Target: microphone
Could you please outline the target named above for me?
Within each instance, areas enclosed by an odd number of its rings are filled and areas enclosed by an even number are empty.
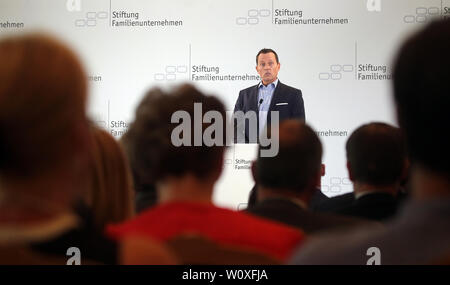
[[[259,101],[258,106],[258,110],[259,110],[262,103],[263,103],[263,99],[262,97]]]

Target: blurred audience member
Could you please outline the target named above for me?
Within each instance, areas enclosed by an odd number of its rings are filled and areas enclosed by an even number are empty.
[[[77,247],[82,254],[82,263],[87,259],[97,262],[116,263],[116,244],[104,238],[98,233],[85,229],[82,221],[73,211],[74,201],[81,200],[88,185],[89,154],[91,146],[91,140],[88,121],[85,115],[85,108],[87,96],[86,75],[76,56],[65,46],[49,37],[38,35],[29,35],[17,37],[7,38],[0,41],[0,216],[0,247],[31,248],[31,254],[65,257],[69,247]],[[54,263],[49,259],[43,259],[41,263]]]
[[[396,214],[400,202],[399,195],[401,183],[407,175],[407,159],[405,142],[402,134],[399,129],[384,123],[375,122],[358,127],[351,135],[346,143],[347,165],[349,177],[353,184],[354,192],[335,197],[326,203],[331,206],[333,212],[342,214],[370,219],[372,220],[383,221],[392,217]]]
[[[107,132],[95,126],[91,126],[91,132],[93,137],[92,158],[92,183],[90,189],[86,193],[86,203],[92,212],[94,225],[99,229],[103,229],[106,224],[113,223],[117,223],[122,222],[130,218],[134,215],[134,207],[133,203],[134,195],[132,187],[131,174],[127,160],[121,147],[117,141]]]
[[[247,210],[249,213],[299,228],[308,233],[364,224],[362,220],[310,212],[309,207],[312,198],[316,192],[323,172],[322,157],[322,145],[315,132],[301,121],[288,120],[281,123],[279,127],[279,153],[273,157],[266,157],[258,156],[257,160],[252,167],[254,178],[258,184],[257,203]]]
[[[302,247],[292,261],[296,264],[374,264],[378,261],[382,264],[431,264],[442,258],[444,254],[450,252],[450,170],[450,158],[450,138],[442,134],[450,124],[450,95],[446,84],[450,75],[450,57],[446,56],[450,48],[450,19],[432,22],[405,42],[399,52],[394,67],[394,96],[399,124],[405,135],[412,167],[411,174],[411,198],[394,220],[387,224],[385,230],[357,231],[346,234],[324,236]]]
[[[124,239],[121,244],[120,255],[121,264],[126,265],[175,265],[179,263],[179,258],[176,254],[171,248],[160,242],[146,238],[141,237],[137,236],[131,236]]]
[[[320,180],[317,186],[317,191],[314,192],[309,204],[309,209],[313,211],[315,211],[318,206],[325,202],[329,200],[330,198],[321,191]],[[249,197],[247,207],[248,209],[252,207],[256,204],[257,200],[257,185],[255,184],[251,190],[249,194]],[[325,164],[321,164],[321,176],[323,177],[325,174]]]
[[[350,193],[347,193],[332,197],[327,200],[320,203],[315,206],[314,211],[316,212],[337,212],[342,209],[346,207],[350,207],[354,202],[355,200],[355,196],[353,192],[348,192]]]
[[[109,227],[109,235],[120,240],[130,235],[150,236],[158,241],[167,241],[177,236],[186,235],[200,235],[220,244],[233,245],[261,252],[279,259],[283,259],[289,256],[294,246],[302,241],[304,237],[303,233],[293,228],[254,217],[244,213],[219,208],[213,205],[212,200],[213,187],[221,174],[224,160],[226,118],[225,109],[222,103],[212,96],[206,96],[191,86],[185,85],[169,94],[157,89],[150,91],[141,102],[136,113],[136,119],[130,127],[127,137],[132,151],[130,160],[134,162],[142,183],[156,185],[158,200],[158,205],[143,212],[131,221],[118,225]],[[206,146],[202,135],[209,132],[215,139],[213,146]],[[219,115],[211,120],[207,123],[206,117],[213,114]],[[176,139],[180,139],[184,143],[179,146],[174,145]],[[213,126],[216,130],[210,133]],[[199,142],[202,146],[194,146]]]
[[[321,178],[318,182],[319,183],[317,186],[317,192],[316,190],[311,198],[309,205],[309,209],[313,211],[315,211],[316,207],[322,203],[329,200],[330,198],[322,192],[321,182]],[[321,176],[324,177],[326,173],[326,168],[325,164],[322,163],[321,166]]]
[[[131,155],[133,151],[132,146],[129,142],[128,137],[128,133],[125,133],[121,138],[120,142],[124,149],[130,165],[133,180],[134,192],[134,206],[137,214],[147,209],[156,205],[157,201],[157,195],[155,185],[147,183],[143,183],[141,178],[139,174],[140,172],[137,168],[137,163],[133,160],[133,156]]]

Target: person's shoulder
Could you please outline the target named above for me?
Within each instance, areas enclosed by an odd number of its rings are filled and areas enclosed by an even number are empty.
[[[315,206],[314,210],[319,212],[324,211],[328,212],[329,211],[336,211],[340,209],[348,206],[352,204],[354,200],[354,196],[353,192],[349,192],[351,193],[348,193],[332,197],[320,203]]]
[[[257,203],[251,207],[245,210],[245,212],[253,214],[275,213],[277,216],[284,215],[291,215],[294,213],[301,212],[302,214],[307,211],[305,211],[300,207],[293,202],[288,199],[265,199],[265,200]]]
[[[353,201],[354,199],[354,194],[353,192],[349,192],[349,193],[342,194],[337,196],[331,197],[330,200],[337,201],[343,200],[347,201],[349,200]]]
[[[68,248],[70,246],[78,247],[83,253],[86,260],[82,262],[90,265],[91,261],[94,264],[98,263],[107,264],[116,264],[118,260],[118,243],[114,240],[110,239],[97,229],[87,228],[81,223],[78,227],[68,230],[48,239],[31,244],[30,248],[35,251],[44,254],[52,256],[65,256]]]
[[[284,89],[284,90],[289,92],[290,93],[300,93],[301,95],[301,90],[298,88],[293,87],[285,84],[280,81],[278,82],[280,89]]]
[[[258,85],[258,84],[254,85],[253,85],[244,89],[240,90],[240,95],[241,93],[246,94],[253,90],[257,90],[256,89]]]
[[[164,222],[161,221],[168,222],[164,219],[168,219],[169,213],[180,214],[176,211],[179,209],[171,207],[172,205],[167,206],[165,205],[156,205],[146,209],[142,211],[137,215],[130,219],[120,223],[116,223],[108,224],[105,229],[105,232],[108,237],[114,240],[119,240],[131,232],[140,232],[146,228],[155,228]]]
[[[326,204],[333,205],[347,205],[353,203],[354,199],[355,200],[353,191],[349,193],[343,194],[336,196],[330,198],[322,203],[322,205],[328,205]]]
[[[366,264],[368,258],[366,254],[368,249],[375,244],[379,246],[385,242],[386,229],[380,226],[371,222],[370,224],[362,225],[351,228],[342,228],[336,231],[325,231],[308,237],[308,241],[292,255],[292,259],[290,260],[290,264],[305,265],[362,265]]]
[[[283,235],[287,240],[292,238],[297,239],[304,239],[304,233],[298,229],[280,222],[275,221],[258,216],[253,213],[247,212],[239,212],[239,221],[249,226],[255,230],[260,230],[269,231],[275,235],[275,236],[279,235]]]
[[[336,228],[354,227],[361,226],[382,227],[382,224],[369,220],[362,218],[350,216],[341,215],[337,213],[317,212],[313,212],[312,215],[316,220],[325,222],[328,226],[336,226]]]

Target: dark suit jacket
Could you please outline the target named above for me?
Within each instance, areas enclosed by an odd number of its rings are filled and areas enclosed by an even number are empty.
[[[354,194],[355,193],[352,192],[340,195],[328,199],[318,204],[313,210],[319,212],[337,212],[342,209],[351,206],[354,201]]]
[[[326,201],[330,200],[331,199],[324,194],[322,192],[318,187],[312,196],[311,199],[309,206],[309,210],[316,211],[316,208]],[[257,185],[255,184],[251,190],[249,194],[249,200],[248,198],[247,208],[250,208],[254,206],[257,202]]]
[[[363,218],[373,220],[380,221],[384,221],[392,217],[396,214],[399,203],[398,199],[391,195],[386,193],[371,193],[363,196],[359,198],[354,200],[352,204],[337,211],[339,214]]]
[[[321,213],[316,213],[305,210],[293,202],[287,199],[267,199],[246,210],[248,213],[283,223],[290,226],[298,228],[308,234],[316,232],[342,229],[348,227],[362,226],[370,224],[366,220]]]
[[[312,196],[309,204],[309,208],[311,211],[315,211],[316,207],[321,204],[329,200],[330,198],[324,194],[323,193],[320,189],[318,187]]]
[[[274,91],[268,112],[267,125],[270,125],[271,121],[270,111],[278,111],[280,121],[287,119],[305,119],[304,105],[301,90],[288,86],[279,81]],[[259,109],[258,104],[258,85],[256,85],[240,91],[234,110],[234,112],[243,110],[244,114],[250,111],[256,112],[258,120],[258,113]],[[245,123],[245,143],[255,143],[258,141],[251,141],[249,134],[249,125],[247,120]],[[234,141],[236,142],[243,143],[242,141]],[[259,138],[258,130],[257,128],[257,133]]]

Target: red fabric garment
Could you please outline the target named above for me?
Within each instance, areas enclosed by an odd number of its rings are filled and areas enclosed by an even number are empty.
[[[268,254],[273,257],[283,260],[289,257],[292,252],[304,239],[304,233],[296,229],[281,224],[256,217],[245,213],[228,210],[211,205],[181,202],[173,202],[160,205],[145,211],[133,219],[122,224],[107,226],[107,235],[114,239],[120,239],[125,236],[134,235],[147,236],[160,241],[166,241],[173,237],[183,234],[193,233],[202,235],[220,244],[234,245]]]

